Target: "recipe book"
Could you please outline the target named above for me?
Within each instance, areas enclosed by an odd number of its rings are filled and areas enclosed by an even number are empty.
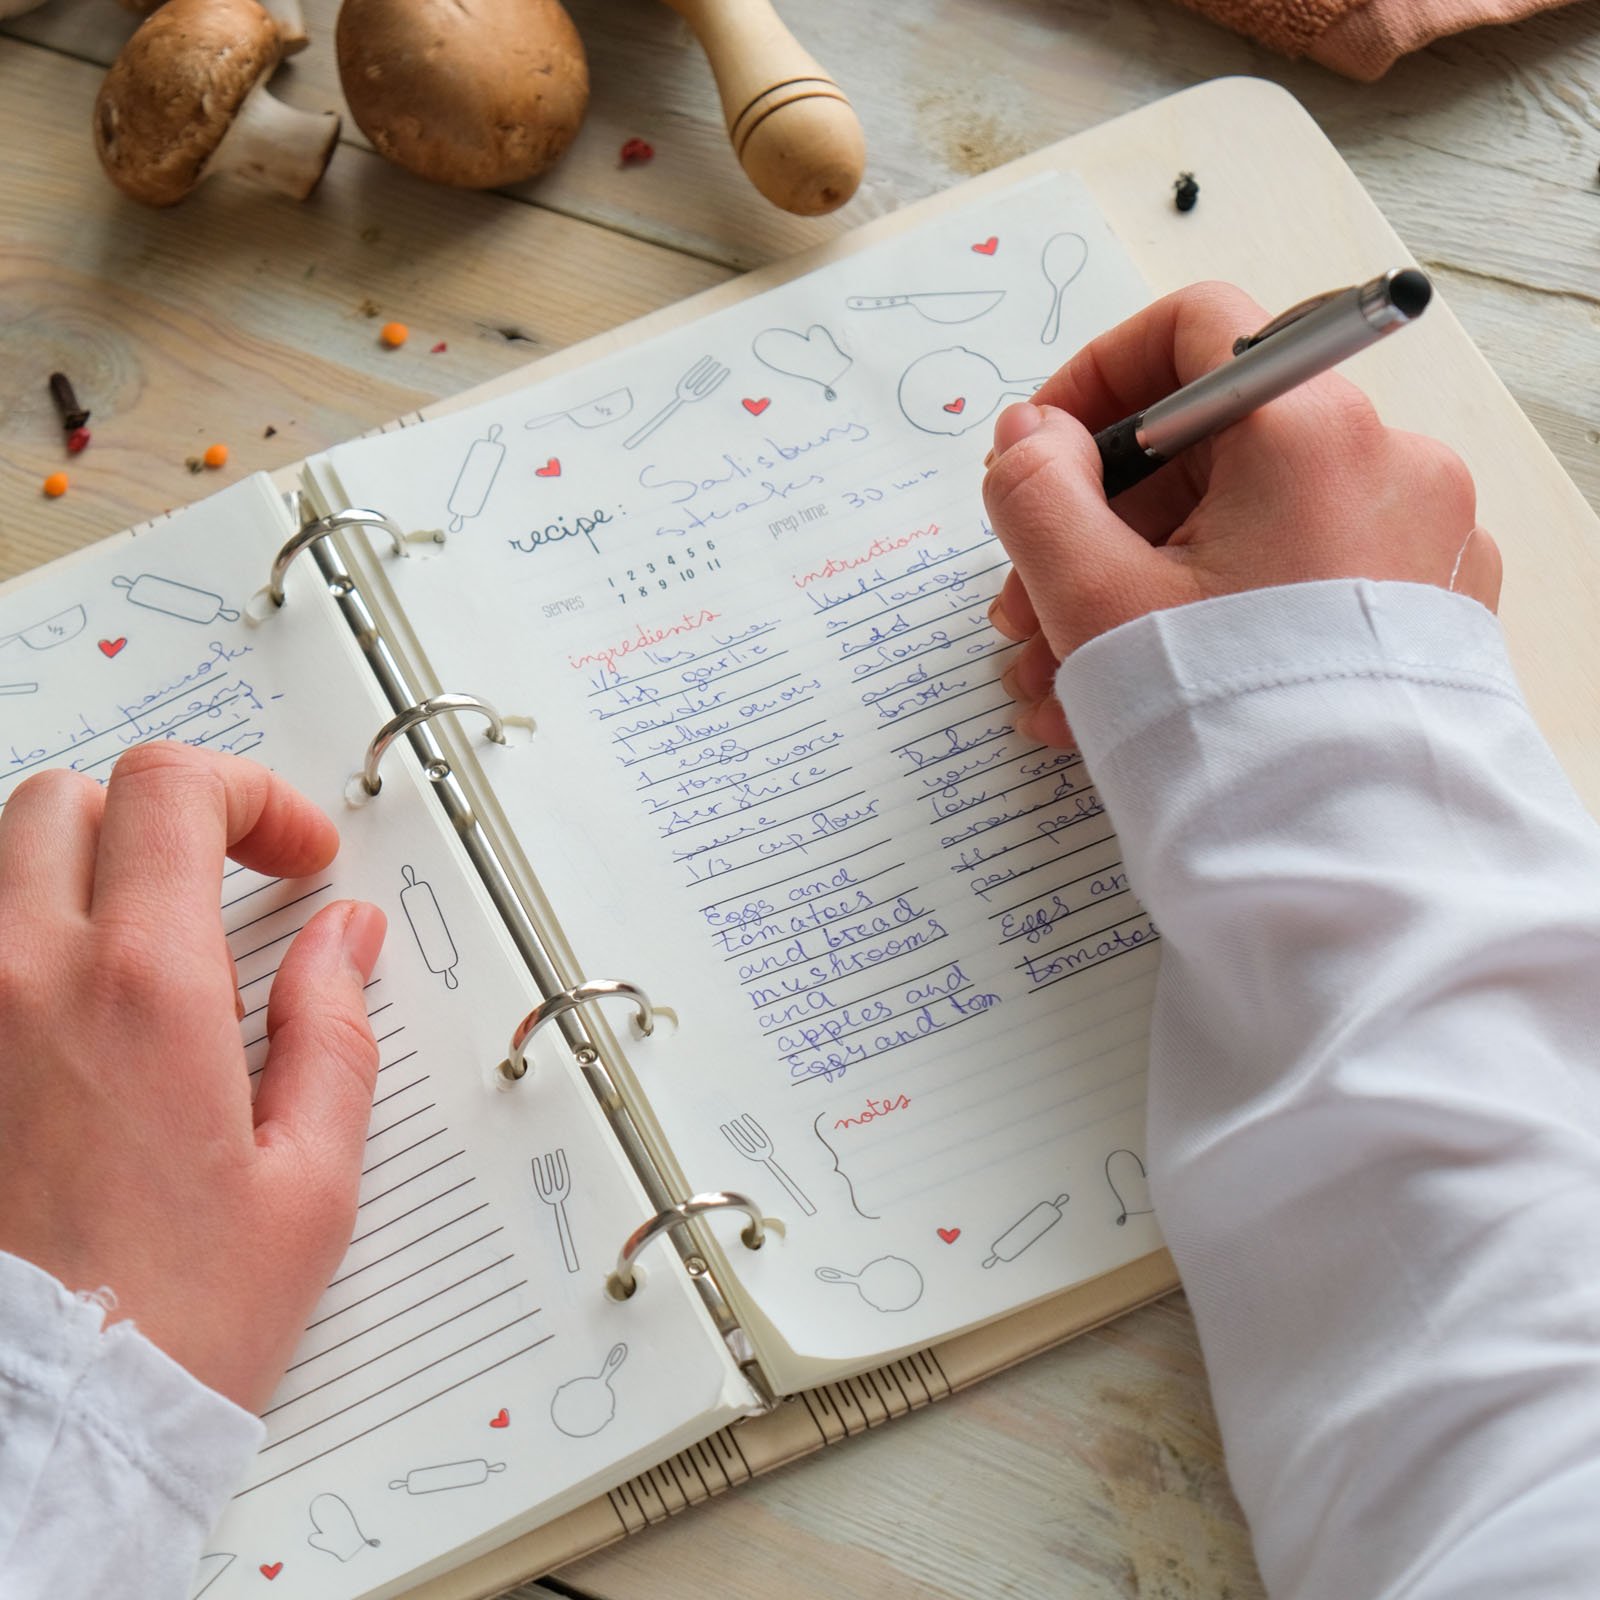
[[[269,1438],[209,1545],[193,1595],[293,1594],[332,1600],[395,1595],[607,1493],[623,1527],[669,1457],[733,1482],[774,1400],[871,1371],[885,1410],[940,1392],[932,1345],[1123,1271],[1109,1314],[1171,1285],[1145,1182],[1143,1120],[1146,1039],[1158,944],[1082,758],[1018,736],[1000,676],[1015,651],[985,615],[1008,567],[978,494],[993,416],[1149,295],[1083,186],[1056,173],[987,194],[794,280],[486,403],[340,447],[310,461],[289,493],[259,476],[0,590],[0,802],[31,771],[62,764],[103,779],[123,748],[163,737],[267,762],[335,816],[344,847],[326,874],[285,884],[230,867],[221,889],[252,1071],[261,1070],[269,983],[295,931],[330,898],[357,895],[387,909],[391,931],[367,998],[382,1055],[354,1239],[265,1418]],[[619,1274],[618,1250],[644,1221],[691,1197],[709,1197],[691,1224],[660,1231]]]

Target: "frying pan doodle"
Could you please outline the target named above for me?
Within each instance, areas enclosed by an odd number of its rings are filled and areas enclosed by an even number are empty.
[[[505,1462],[491,1463],[481,1457],[475,1459],[414,1468],[403,1477],[390,1482],[390,1490],[405,1490],[408,1494],[417,1495],[473,1486],[486,1482],[491,1474],[503,1473],[506,1469]]]
[[[124,590],[126,599],[132,604],[204,626],[216,621],[235,622],[241,617],[238,610],[226,607],[221,597],[198,588],[150,574],[143,574],[136,578],[119,576],[112,579],[112,586]]]
[[[888,1313],[903,1311],[915,1305],[924,1292],[924,1281],[920,1270],[911,1262],[898,1256],[886,1255],[870,1261],[853,1274],[828,1266],[815,1268],[815,1276],[824,1283],[852,1285],[867,1304],[877,1311]]]
[[[1088,242],[1077,233],[1065,232],[1054,235],[1046,241],[1041,254],[1041,269],[1052,294],[1041,335],[1041,343],[1054,344],[1060,333],[1063,298],[1066,289],[1081,273],[1088,260]]]
[[[308,1509],[312,1530],[306,1541],[313,1548],[333,1556],[341,1562],[347,1562],[367,1547],[377,1548],[381,1542],[364,1534],[348,1504],[337,1494],[326,1492],[313,1496]]]
[[[766,329],[752,340],[752,354],[764,365],[776,372],[819,385],[826,400],[831,401],[838,397],[834,386],[849,370],[853,363],[852,358],[840,349],[832,333],[820,324],[814,324],[803,333],[787,328]]]
[[[1151,1215],[1154,1210],[1149,1191],[1146,1169],[1140,1156],[1131,1150],[1123,1148],[1109,1152],[1104,1165],[1106,1180],[1119,1209],[1115,1220],[1116,1226],[1124,1226],[1130,1216]]]
[[[913,361],[901,376],[898,392],[900,408],[907,421],[925,433],[959,436],[986,421],[1008,397],[1024,398],[1033,393],[1044,380],[1040,378],[1007,378],[988,357],[960,345],[929,352]]]
[[[550,1408],[552,1421],[558,1430],[570,1437],[587,1437],[599,1432],[608,1425],[615,1415],[616,1399],[611,1380],[628,1356],[627,1344],[619,1342],[611,1348],[599,1373],[593,1376],[583,1375],[566,1382],[555,1391]]]
[[[626,417],[633,409],[634,399],[630,388],[623,387],[564,411],[544,414],[527,420],[524,424],[526,430],[536,430],[562,420],[570,421],[580,428],[591,429],[602,427]]]
[[[77,605],[0,638],[0,649],[19,641],[29,650],[42,651],[52,649],[78,635],[86,625],[86,614],[83,605]]]

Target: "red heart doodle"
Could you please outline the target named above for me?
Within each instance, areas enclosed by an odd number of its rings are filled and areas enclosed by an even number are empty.
[[[490,1420],[489,1424],[492,1428],[501,1429],[508,1427],[510,1422],[510,1418],[508,1410],[502,1407],[496,1416]]]
[[[965,403],[965,396],[960,396],[950,402],[944,404],[943,409],[948,413],[959,415],[964,411]]]
[[[743,406],[751,415],[759,416],[767,409],[771,402],[769,397],[763,397],[758,399],[745,398],[742,402]]]
[[[940,1239],[947,1244],[953,1244],[960,1237],[962,1229],[958,1228],[948,1229],[940,1226],[937,1230]]]
[[[114,658],[127,644],[127,637],[120,637],[114,640],[101,639],[98,643],[98,648],[106,658]]]
[[[551,477],[559,477],[561,473],[561,464],[558,458],[551,457],[544,467],[535,470],[535,475],[542,478]]]
[[[980,243],[971,244],[971,251],[991,257],[996,252],[999,241],[997,236],[992,236]]]
[[[269,1580],[275,1579],[283,1569],[283,1564],[281,1560],[268,1565],[263,1563],[259,1568],[262,1575]]]

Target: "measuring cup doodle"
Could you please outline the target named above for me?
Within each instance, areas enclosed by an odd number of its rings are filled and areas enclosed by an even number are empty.
[[[523,426],[528,430],[536,430],[562,420],[570,421],[580,428],[589,429],[602,427],[626,417],[631,411],[634,403],[631,389],[623,387],[564,411],[548,413],[526,420]]]
[[[32,651],[48,650],[77,636],[86,624],[86,614],[83,606],[77,605],[15,632],[0,637],[0,649],[17,641]]]

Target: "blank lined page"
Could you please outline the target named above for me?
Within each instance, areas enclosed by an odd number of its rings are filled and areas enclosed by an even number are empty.
[[[647,1293],[617,1305],[602,1290],[618,1245],[650,1209],[564,1048],[541,1035],[529,1078],[513,1093],[497,1090],[493,1072],[516,1022],[538,999],[403,748],[385,759],[381,794],[357,808],[344,799],[373,731],[389,715],[307,556],[290,569],[287,605],[254,627],[243,616],[287,530],[269,484],[252,479],[169,520],[42,572],[0,594],[0,801],[41,765],[70,765],[103,781],[123,749],[160,737],[248,754],[285,775],[335,818],[343,845],[330,869],[308,880],[274,881],[229,864],[221,883],[222,920],[238,970],[247,1068],[258,1078],[268,1057],[267,1008],[274,977],[296,933],[319,908],[343,897],[371,899],[387,911],[390,933],[365,997],[381,1056],[352,1242],[265,1414],[267,1439],[212,1541],[196,1582],[210,1600],[274,1590],[324,1600],[400,1593],[415,1578],[549,1517],[725,1423],[749,1397],[682,1274],[654,1273]]]

